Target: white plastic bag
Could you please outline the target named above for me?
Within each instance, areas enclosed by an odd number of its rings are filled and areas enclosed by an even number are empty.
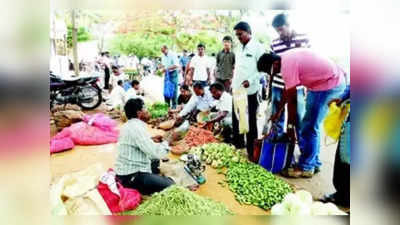
[[[241,134],[245,134],[249,132],[248,111],[248,104],[247,93],[246,89],[242,87],[237,90],[233,91],[234,111],[235,114],[239,122],[239,133]]]
[[[52,215],[112,215],[103,199],[96,189],[99,182],[100,177],[105,171],[101,164],[95,164],[82,171],[65,175],[55,184],[50,187],[50,200],[52,209],[51,210]]]

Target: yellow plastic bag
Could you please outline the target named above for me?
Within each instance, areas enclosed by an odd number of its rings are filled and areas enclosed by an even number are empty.
[[[248,107],[247,92],[245,88],[240,88],[237,90],[233,91],[234,111],[235,114],[238,119],[239,123],[239,133],[241,134],[245,134],[249,132],[248,113]]]
[[[324,130],[326,135],[334,140],[335,142],[338,141],[343,123],[347,116],[350,111],[350,103],[344,103],[340,105],[342,106],[337,106],[335,102],[333,102],[329,107],[329,111],[324,121]]]

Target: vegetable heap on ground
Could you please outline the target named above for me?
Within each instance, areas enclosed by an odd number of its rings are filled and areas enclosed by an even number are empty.
[[[189,130],[184,139],[184,140],[189,147],[192,147],[201,145],[217,141],[214,136],[212,132],[201,128],[197,128],[193,126],[192,125],[189,129]]]
[[[304,190],[301,190],[293,194],[294,193],[290,193],[286,195],[282,203],[275,204],[271,210],[271,215],[292,215],[290,216],[299,215],[348,215],[339,209],[335,204],[331,203],[314,202],[313,201],[312,195],[308,192]]]
[[[167,115],[168,113],[168,104],[159,102],[157,102],[152,105],[147,107],[148,110],[150,114],[152,119],[163,117]]]
[[[150,198],[140,205],[137,209],[133,211],[126,212],[123,214],[130,215],[149,215],[172,216],[187,216],[189,215],[216,216],[233,215],[233,213],[223,204],[207,198],[198,195],[184,188],[179,186],[174,185],[166,189],[161,192],[153,194]]]
[[[275,176],[257,164],[249,163],[233,163],[228,168],[226,175],[230,190],[235,193],[236,200],[240,203],[255,205],[264,209],[268,210],[274,205],[281,202],[288,193],[293,192],[289,184]]]
[[[240,150],[236,150],[234,146],[223,143],[211,143],[200,146],[192,148],[191,152],[199,156],[201,160],[212,166],[214,168],[219,168],[228,167],[230,163],[235,162],[247,162],[246,157],[242,154]]]

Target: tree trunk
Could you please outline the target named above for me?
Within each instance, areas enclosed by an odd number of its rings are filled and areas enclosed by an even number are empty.
[[[72,38],[73,56],[74,66],[75,74],[72,76],[79,76],[79,64],[78,60],[77,45],[77,31],[75,21],[75,9],[73,9],[72,12]]]

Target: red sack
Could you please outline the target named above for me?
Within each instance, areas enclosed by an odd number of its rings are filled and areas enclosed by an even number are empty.
[[[109,169],[106,174],[102,176],[98,185],[97,188],[100,194],[103,198],[111,212],[114,214],[135,209],[139,205],[141,201],[141,195],[138,191],[133,189],[125,188],[119,183],[115,183],[115,172],[111,169]]]
[[[65,151],[71,149],[75,146],[71,138],[67,137],[63,137],[65,138],[52,138],[50,141],[50,152],[51,154],[60,152]]]
[[[100,182],[97,187],[97,189],[107,205],[110,210],[113,214],[121,212],[120,205],[119,207],[120,196],[119,196],[111,191],[108,186],[109,185]]]
[[[126,211],[132,210],[134,209],[140,204],[141,200],[141,195],[138,191],[134,189],[124,188],[121,184],[117,183],[118,187],[121,197],[119,202],[119,206],[121,210],[121,212]]]

